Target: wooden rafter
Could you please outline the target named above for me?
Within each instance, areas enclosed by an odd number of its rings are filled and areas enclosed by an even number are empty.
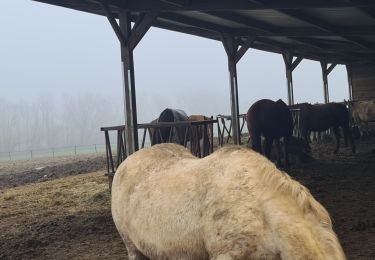
[[[366,42],[360,39],[358,39],[352,36],[347,36],[339,35],[334,27],[329,25],[326,23],[321,21],[315,17],[312,16],[305,13],[297,12],[294,10],[281,10],[283,11],[278,11],[288,16],[298,20],[302,21],[322,30],[323,31],[334,34],[338,35],[342,38],[353,43],[362,48],[367,50],[372,48],[372,46]]]
[[[324,8],[339,7],[374,7],[375,5],[374,1],[370,0],[356,0],[352,1],[342,0],[307,0],[303,1],[299,0],[281,1],[277,0],[269,1],[265,4],[261,6],[258,2],[262,1],[224,0],[189,1],[181,0],[163,0],[159,1],[153,0],[129,0],[125,1],[117,0],[110,0],[109,2],[122,8],[138,12],[153,11],[167,12],[172,11],[208,11],[231,10],[248,10],[273,9],[277,10],[290,9]]]

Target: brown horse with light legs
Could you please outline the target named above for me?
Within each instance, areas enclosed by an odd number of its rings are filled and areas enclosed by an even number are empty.
[[[347,108],[344,104],[336,103],[321,104],[317,105],[313,105],[306,103],[302,103],[293,106],[300,108],[300,122],[302,134],[305,140],[307,146],[310,151],[309,140],[309,132],[314,131],[321,132],[332,128],[335,136],[336,142],[334,153],[338,152],[340,145],[340,137],[339,126],[343,131],[346,145],[347,143],[348,137],[352,147],[352,152],[355,153],[355,147],[352,136],[349,126],[349,113]]]
[[[192,126],[191,132],[191,136],[189,136],[190,144],[192,146],[192,150],[193,154],[198,155],[202,155],[201,151],[203,151],[203,156],[209,153],[209,148],[211,137],[211,125],[206,124],[208,125],[204,125]],[[188,120],[191,121],[204,121],[212,119],[208,117],[203,115],[190,115]]]
[[[157,128],[150,128],[148,129],[150,141],[151,145],[152,145],[156,144],[161,143],[159,135],[159,132]],[[158,123],[158,118],[155,119],[150,122],[150,124],[154,124]]]
[[[131,155],[120,165],[114,177],[112,189],[112,215],[116,226],[127,247],[129,260],[153,259],[209,260],[286,259],[342,260],[346,257],[334,232],[328,212],[313,197],[307,189],[285,173],[277,169],[274,164],[258,153],[244,147],[236,146],[227,146],[202,159],[195,158],[185,147],[175,144],[159,144],[146,149],[142,149]]]
[[[261,141],[261,136],[265,136],[265,156],[270,159],[271,148],[274,140],[276,141],[278,154],[277,164],[281,166],[281,157],[280,138],[284,138],[285,167],[289,168],[289,160],[288,155],[289,141],[293,132],[293,120],[292,115],[287,105],[280,99],[276,102],[267,99],[263,99],[254,103],[249,109],[246,116],[247,125],[250,137],[252,141],[252,149],[262,154]]]

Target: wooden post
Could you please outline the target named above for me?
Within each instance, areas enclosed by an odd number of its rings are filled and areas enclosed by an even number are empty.
[[[107,2],[101,2],[104,12],[106,16],[121,44],[121,56],[123,71],[124,104],[125,122],[125,148],[127,152],[125,157],[133,153],[139,149],[137,122],[137,112],[135,86],[133,51],[151,26],[153,22],[158,16],[158,12],[142,13],[138,14],[138,19],[132,29],[131,24],[131,13],[126,10],[121,9],[118,15],[119,19],[119,25],[116,21],[115,17],[111,11]]]
[[[335,63],[331,64],[327,69],[328,64],[326,61],[322,60],[323,61],[320,61],[322,71],[323,83],[324,98],[324,102],[325,104],[329,103],[329,95],[328,80],[328,76],[329,74],[333,69],[336,65]]]
[[[303,59],[304,58],[298,57],[293,61],[293,56],[290,52],[286,51],[285,51],[282,53],[285,65],[286,71],[286,76],[288,99],[288,105],[293,105],[294,103],[294,97],[293,84],[293,80],[292,73],[293,71]]]
[[[328,81],[328,75],[326,71],[327,69],[327,62],[323,61],[320,62],[321,65],[323,81],[323,85],[324,101],[325,104],[329,103],[329,98]]]
[[[138,148],[137,120],[136,103],[135,84],[134,71],[133,50],[130,48],[128,40],[121,44],[121,55],[123,74],[124,103],[125,125],[125,130],[127,146],[127,154],[129,155],[135,152]],[[120,28],[123,35],[124,35],[125,40],[130,38],[131,26],[130,13],[123,11],[119,13]]]
[[[238,91],[237,73],[236,66],[237,62],[239,61],[249,48],[252,43],[254,39],[253,38],[249,38],[243,43],[241,48],[239,50],[239,44],[238,39],[232,36],[221,34],[222,42],[228,58],[228,66],[230,86],[231,113],[231,117],[233,142],[238,145],[241,144],[240,135],[239,114]]]
[[[348,79],[348,86],[349,96],[349,100],[352,101],[353,99],[353,89],[352,72],[352,66],[350,64],[346,64],[347,75]]]

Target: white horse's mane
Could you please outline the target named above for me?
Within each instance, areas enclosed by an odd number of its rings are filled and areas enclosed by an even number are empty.
[[[279,170],[272,164],[264,163],[265,157],[259,155],[255,161],[253,155],[251,161],[251,162],[262,166],[263,167],[260,181],[270,188],[272,188],[266,192],[269,194],[279,193],[288,196],[295,201],[305,215],[311,214],[319,220],[321,233],[322,237],[330,247],[336,251],[336,255],[343,256],[343,259],[345,259],[344,253],[341,251],[341,247],[338,247],[339,244],[338,239],[332,228],[332,222],[328,212],[320,203],[315,200],[308,189],[293,179],[286,173]],[[217,151],[216,155],[222,154],[226,156],[231,153],[257,153],[245,147],[237,146],[226,146]]]

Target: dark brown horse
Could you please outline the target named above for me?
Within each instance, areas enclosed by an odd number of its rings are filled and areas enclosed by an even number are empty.
[[[279,140],[283,137],[284,138],[285,160],[285,167],[288,168],[289,166],[288,150],[289,142],[293,132],[293,119],[290,111],[287,105],[280,99],[276,102],[267,99],[263,99],[254,103],[247,112],[246,118],[248,130],[252,141],[252,149],[262,154],[261,143],[261,136],[265,136],[265,156],[270,159],[271,148],[274,140],[276,140],[278,155],[277,164],[281,166],[281,152]]]
[[[306,143],[308,149],[310,149],[309,142],[309,132],[314,131],[320,132],[332,128],[336,139],[336,145],[334,153],[338,152],[340,144],[340,136],[339,127],[341,127],[343,131],[346,145],[347,143],[348,137],[352,147],[352,152],[355,153],[355,147],[352,136],[349,126],[349,114],[348,110],[344,104],[336,103],[321,104],[317,105],[313,105],[306,103],[302,103],[294,106],[301,108],[300,119],[301,131]]]

